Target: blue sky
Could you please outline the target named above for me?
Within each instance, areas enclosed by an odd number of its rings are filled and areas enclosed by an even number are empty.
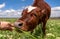
[[[4,8],[2,8],[2,10],[11,9],[20,9],[24,6],[32,5],[33,1],[34,0],[0,0],[0,4],[4,4],[3,3],[5,4]],[[51,7],[55,7],[60,6],[60,0],[56,1],[58,0],[45,0]]]

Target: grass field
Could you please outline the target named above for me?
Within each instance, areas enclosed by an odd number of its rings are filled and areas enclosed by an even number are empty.
[[[23,33],[16,32],[14,29],[12,32],[7,30],[5,31],[0,30],[0,39],[43,39],[45,38],[42,38],[42,34],[41,25],[42,24],[38,25],[38,28],[37,26],[33,33],[31,36],[30,32],[27,32],[23,31]],[[60,19],[49,19],[46,25],[46,35],[45,39],[56,39],[60,39]],[[12,23],[16,21],[16,19],[5,19],[7,18],[3,19],[1,17],[0,21],[8,21]]]

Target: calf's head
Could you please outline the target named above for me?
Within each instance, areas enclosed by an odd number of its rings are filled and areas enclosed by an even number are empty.
[[[41,11],[40,8],[29,6],[31,7],[29,7],[24,10],[23,9],[22,16],[22,17],[17,20],[14,24],[15,24],[15,27],[17,27],[21,29],[21,30],[30,31],[31,31],[35,28],[39,21],[39,18],[41,14],[40,15]]]

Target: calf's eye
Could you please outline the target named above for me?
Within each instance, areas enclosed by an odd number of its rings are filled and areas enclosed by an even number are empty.
[[[37,17],[36,13],[35,15],[34,13],[33,15]]]
[[[33,16],[37,17],[37,15],[35,14],[31,14],[31,16]]]

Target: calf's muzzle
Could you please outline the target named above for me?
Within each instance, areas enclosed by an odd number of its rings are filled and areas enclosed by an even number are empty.
[[[15,27],[17,27],[21,28],[22,25],[23,27],[23,22],[16,22],[14,23]]]

